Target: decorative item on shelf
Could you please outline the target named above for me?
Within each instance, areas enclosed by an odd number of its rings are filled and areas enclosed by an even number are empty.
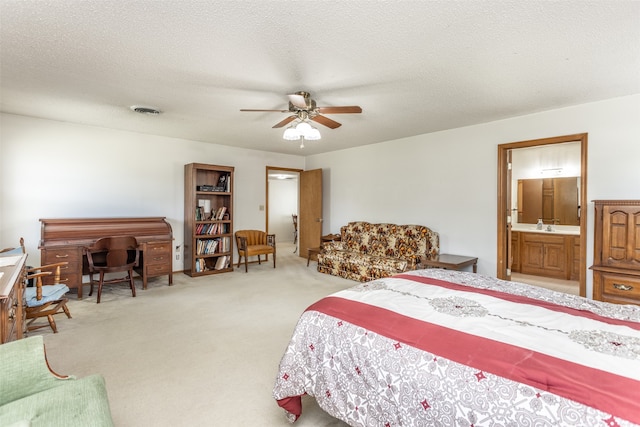
[[[218,179],[217,185],[216,187],[216,191],[228,192],[229,190],[230,175],[226,174],[222,174]]]
[[[198,206],[203,208],[204,213],[205,213],[204,219],[206,219],[206,215],[211,213],[211,201],[207,199],[198,199]]]

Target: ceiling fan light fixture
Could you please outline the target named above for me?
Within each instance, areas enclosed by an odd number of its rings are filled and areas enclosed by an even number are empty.
[[[319,140],[321,139],[321,135],[318,129],[314,127],[312,127],[304,136],[306,140]]]
[[[303,121],[298,124],[297,124],[295,128],[298,132],[306,137],[306,135],[312,128],[312,126],[308,123],[304,121]]]
[[[293,141],[298,140],[301,138],[301,134],[295,127],[291,126],[290,125],[285,131],[283,135],[283,139]]]
[[[321,140],[321,135],[319,130],[306,121],[302,120],[296,124],[292,125],[285,129],[283,136],[283,139],[287,140],[294,141],[302,139],[305,140]]]

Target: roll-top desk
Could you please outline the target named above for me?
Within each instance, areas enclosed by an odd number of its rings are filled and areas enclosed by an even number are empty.
[[[133,236],[137,239],[141,253],[140,263],[136,271],[142,278],[143,284],[143,290],[147,288],[148,279],[154,277],[168,275],[169,285],[172,285],[172,230],[171,226],[164,217],[141,217],[137,218],[86,218],[64,219],[40,219],[41,225],[41,239],[39,247],[41,251],[41,264],[46,264],[64,261],[69,261],[67,268],[61,271],[61,281],[71,288],[77,289],[78,298],[82,298],[82,274],[88,274],[88,264],[84,255],[84,248],[92,246],[99,238],[114,236]]]
[[[0,344],[22,338],[25,327],[25,321],[22,297],[23,284],[25,277],[25,262],[28,255],[19,255],[17,256],[8,256],[0,258],[0,287]]]

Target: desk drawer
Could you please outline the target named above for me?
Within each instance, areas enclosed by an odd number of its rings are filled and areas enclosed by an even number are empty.
[[[7,297],[0,300],[0,344],[6,342],[15,340],[17,335],[17,330],[21,323],[19,318],[18,320],[18,303],[15,288]]]
[[[146,248],[144,252],[145,264],[146,266],[162,264],[171,265],[171,242],[155,242],[153,243],[147,243]]]
[[[52,264],[67,261],[69,264],[65,266],[61,266],[61,283],[65,284],[70,288],[76,288],[80,286],[82,281],[82,255],[80,250],[76,248],[64,248],[62,249],[50,249],[42,250],[41,255],[42,261],[41,259],[42,265]],[[51,277],[45,277],[43,281],[45,285],[52,284],[54,279]]]
[[[146,277],[152,277],[171,274],[172,270],[171,264],[155,264],[153,265],[146,265],[145,267]]]

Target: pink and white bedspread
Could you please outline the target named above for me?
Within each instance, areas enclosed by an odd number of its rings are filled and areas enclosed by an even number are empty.
[[[301,414],[301,395],[310,394],[327,413],[353,426],[499,426],[506,427],[539,426],[640,426],[640,307],[608,304],[470,273],[430,269],[416,271],[365,283],[329,296],[310,306],[302,315],[281,361],[273,393],[274,397],[293,423]]]

